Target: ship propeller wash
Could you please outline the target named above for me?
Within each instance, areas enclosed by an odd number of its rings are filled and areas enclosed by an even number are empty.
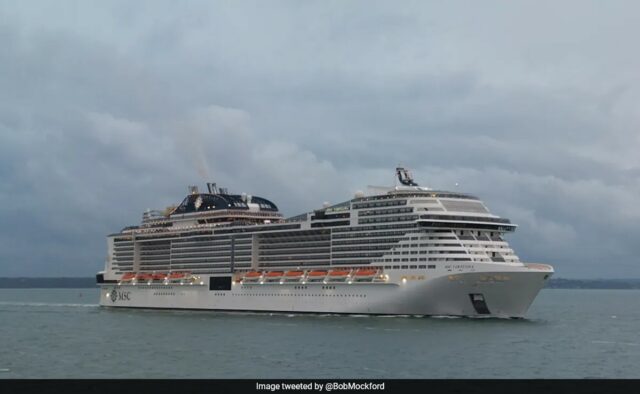
[[[97,282],[101,289],[100,305],[112,307],[309,313],[523,317],[546,281],[554,272],[550,265],[521,262],[504,238],[517,227],[507,219],[491,214],[483,202],[469,194],[434,190],[417,185],[407,168],[398,167],[396,171],[398,185],[367,195],[359,191],[351,200],[285,219],[274,203],[264,198],[245,194],[232,194],[210,182],[204,194],[193,185],[181,204],[164,210],[144,212],[141,225],[127,227],[107,237],[108,253],[104,270],[98,273]]]

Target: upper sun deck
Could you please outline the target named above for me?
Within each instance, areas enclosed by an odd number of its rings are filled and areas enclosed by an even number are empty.
[[[344,225],[349,217],[352,224],[376,221],[375,219],[364,219],[365,216],[392,216],[412,214],[419,214],[421,219],[434,219],[438,217],[450,220],[462,218],[485,218],[491,222],[510,223],[507,219],[501,219],[497,216],[492,214],[479,198],[471,194],[454,191],[438,190],[420,186],[414,182],[409,172],[403,168],[397,168],[396,171],[401,184],[389,187],[370,187],[370,194],[366,195],[358,191],[352,199],[333,205],[327,205],[313,211],[290,217],[286,221],[293,222],[341,219]],[[428,214],[428,217],[420,214]]]
[[[418,185],[414,180],[409,170],[402,167],[396,167],[396,175],[400,185],[392,187],[370,187],[379,191],[369,196],[357,196],[352,202],[363,201],[381,200],[399,197],[423,197],[479,200],[478,198],[472,195],[464,193],[445,191],[433,190],[430,188]]]
[[[360,197],[357,197],[352,200],[354,202],[380,200],[391,199],[400,197],[404,198],[417,197],[446,198],[472,200],[479,200],[479,198],[471,194],[447,191],[437,190],[421,187],[403,187],[398,186],[389,189],[386,193]]]

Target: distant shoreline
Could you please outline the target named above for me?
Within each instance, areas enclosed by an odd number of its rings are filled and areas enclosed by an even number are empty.
[[[17,277],[13,278],[7,277],[0,277],[0,289],[57,288],[97,288],[94,277],[53,277],[47,278]],[[545,288],[552,289],[640,289],[640,278],[636,279],[576,279],[552,278],[547,283]]]

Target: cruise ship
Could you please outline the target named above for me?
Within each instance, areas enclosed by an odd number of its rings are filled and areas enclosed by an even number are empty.
[[[521,262],[504,238],[517,228],[510,220],[492,214],[480,199],[470,194],[436,190],[419,186],[406,168],[396,168],[396,185],[366,194],[358,192],[349,200],[285,219],[274,203],[263,197],[232,193],[209,182],[205,193],[192,186],[182,202],[163,211],[145,211],[139,225],[127,227],[107,237],[108,252],[104,270],[97,274],[101,305],[107,307],[294,313],[491,317],[522,318],[553,271],[551,265]]]

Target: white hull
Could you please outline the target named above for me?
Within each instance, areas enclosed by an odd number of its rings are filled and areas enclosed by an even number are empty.
[[[458,316],[523,317],[547,279],[553,272],[552,267],[539,265],[474,264],[471,268],[442,270],[393,270],[388,273],[389,279],[384,283],[274,283],[232,284],[231,290],[209,290],[209,278],[204,278],[203,285],[147,284],[101,284],[100,305],[111,307],[215,310],[226,311],[252,311],[298,313],[376,314],[389,315],[445,315]],[[482,300],[480,308],[472,302],[474,295]],[[488,309],[483,311],[482,304]]]

